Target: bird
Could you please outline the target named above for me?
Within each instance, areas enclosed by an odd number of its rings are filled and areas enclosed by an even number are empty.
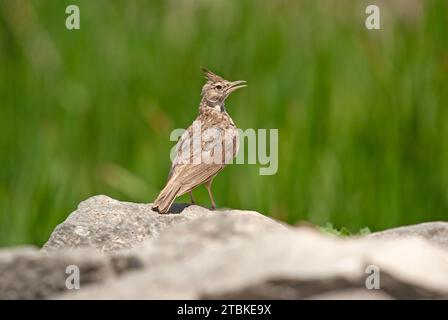
[[[247,86],[246,81],[242,80],[234,81],[228,81],[202,66],[202,71],[206,81],[202,88],[198,116],[179,139],[174,150],[172,165],[168,176],[167,183],[153,202],[152,209],[162,214],[168,213],[171,206],[177,197],[189,193],[192,205],[196,203],[192,193],[193,189],[200,185],[205,185],[211,202],[211,210],[216,209],[216,204],[214,200],[211,187],[214,178],[225,166],[231,162],[238,152],[239,146],[239,137],[237,128],[226,110],[225,101],[232,92]]]

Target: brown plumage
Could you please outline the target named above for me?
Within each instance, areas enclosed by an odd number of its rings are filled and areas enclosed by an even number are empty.
[[[224,104],[225,99],[234,91],[245,86],[245,81],[228,81],[208,70],[203,68],[207,82],[202,89],[202,97],[199,107],[199,113],[196,119],[180,138],[176,146],[175,157],[169,174],[167,183],[154,202],[153,209],[161,213],[167,213],[172,204],[177,197],[189,192],[193,203],[192,189],[205,183],[212,205],[212,209],[216,207],[211,190],[211,186],[213,179],[236,155],[238,151],[239,141],[237,129],[231,118],[226,111]]]

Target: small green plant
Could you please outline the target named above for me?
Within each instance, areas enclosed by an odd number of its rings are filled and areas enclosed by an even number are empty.
[[[353,234],[350,230],[345,227],[341,227],[340,229],[335,228],[332,223],[328,222],[323,226],[319,227],[319,231],[320,230],[324,233],[326,233],[343,237],[354,236],[362,236],[367,235],[371,233],[370,229],[367,227],[361,228],[358,232],[354,233]]]

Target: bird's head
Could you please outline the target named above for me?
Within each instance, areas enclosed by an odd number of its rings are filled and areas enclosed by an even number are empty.
[[[206,84],[203,86],[201,95],[208,105],[213,106],[222,105],[226,98],[233,92],[238,89],[246,86],[246,81],[241,80],[232,82],[224,79],[223,78],[204,68],[202,68],[204,75],[207,80]]]

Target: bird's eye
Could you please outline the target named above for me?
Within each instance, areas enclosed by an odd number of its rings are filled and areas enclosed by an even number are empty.
[[[219,90],[223,89],[222,88],[222,86],[220,85],[216,85],[216,88]]]

